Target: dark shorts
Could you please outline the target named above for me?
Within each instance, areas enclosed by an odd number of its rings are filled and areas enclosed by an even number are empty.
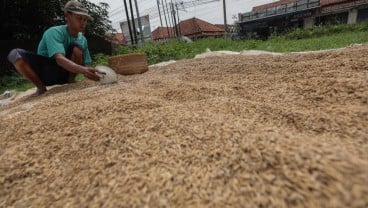
[[[68,83],[69,75],[70,77],[70,72],[66,70],[57,64],[55,59],[39,55],[35,53],[18,48],[11,51],[8,56],[8,60],[14,64],[19,58],[23,58],[24,61],[27,62],[39,77],[42,82],[47,86],[59,84],[63,84]],[[74,47],[80,48],[80,46],[76,44],[72,44],[68,49],[66,54],[66,58],[70,59]]]

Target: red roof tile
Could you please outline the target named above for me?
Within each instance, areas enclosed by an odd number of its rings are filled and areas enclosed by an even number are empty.
[[[359,3],[361,2],[366,3],[366,1],[358,0],[320,0],[320,5],[323,6],[333,4],[348,3]]]
[[[126,41],[123,33],[109,33],[108,32],[107,37],[108,40],[114,42],[112,43],[121,44],[126,44]]]
[[[368,0],[320,0],[320,4],[322,7],[322,12],[330,10],[334,10],[353,6],[355,5],[364,4],[368,3]]]
[[[211,33],[211,32],[215,33],[219,33],[224,32],[224,29],[222,29],[214,25],[194,17],[190,19],[182,21],[179,23],[179,27],[182,35],[187,36],[191,36],[202,33]]]
[[[152,39],[155,40],[171,38],[175,36],[174,33],[174,32],[173,28],[169,27],[159,27],[155,29],[152,33]]]
[[[223,25],[222,27],[221,27],[214,25],[204,21],[197,18],[190,18],[192,19],[185,20],[180,22],[177,27],[178,31],[180,31],[181,36],[187,36],[192,38],[203,37],[215,36],[219,36],[223,35],[224,31]],[[170,38],[175,37],[175,28],[161,27],[156,28],[152,33],[152,39],[155,40]],[[170,33],[170,37],[168,33],[168,31]]]
[[[213,24],[216,26],[224,31],[225,31],[225,27],[224,24]]]
[[[121,33],[116,33],[115,35],[115,39],[119,41],[120,42],[125,42],[125,38],[123,34]]]

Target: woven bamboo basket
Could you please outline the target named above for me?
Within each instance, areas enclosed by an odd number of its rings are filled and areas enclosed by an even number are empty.
[[[146,56],[144,53],[133,53],[131,54],[119,55],[110,57],[108,60],[109,67],[113,69],[116,73],[123,75],[125,75],[140,74],[145,72],[148,71],[148,66]]]

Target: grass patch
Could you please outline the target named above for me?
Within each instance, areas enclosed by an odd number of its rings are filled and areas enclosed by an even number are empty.
[[[124,54],[141,52],[146,54],[149,64],[155,64],[164,61],[186,59],[192,58],[197,54],[204,53],[208,47],[211,51],[226,50],[236,51],[249,50],[263,50],[273,52],[296,52],[318,50],[341,48],[352,44],[363,43],[368,43],[368,38],[367,34],[368,28],[368,23],[356,25],[332,25],[320,28],[306,29],[296,29],[282,36],[271,36],[267,41],[255,40],[234,40],[219,38],[213,38],[201,39],[189,44],[184,42],[179,42],[175,40],[169,42],[165,44],[159,43],[148,43],[143,46],[136,48],[130,48],[126,46],[122,46],[117,50],[117,54]]]
[[[368,43],[368,37],[366,31],[351,32],[352,31],[344,31],[346,32],[337,33],[329,35],[318,37],[314,37],[302,39],[291,39],[291,40],[284,36],[270,38],[268,41],[261,42],[257,45],[256,49],[269,51],[276,52],[296,52],[316,50],[332,49],[345,47],[352,44],[364,43]]]
[[[17,74],[13,74],[15,75],[5,75],[0,78],[0,94],[4,93],[6,90],[10,90],[15,89],[18,91],[25,91],[29,89],[34,87],[34,85],[32,83],[25,79],[21,76]]]
[[[31,88],[35,87],[35,85],[17,73],[13,73],[10,75],[6,75],[0,76],[0,94],[4,93],[5,91],[10,90],[25,91]],[[91,65],[93,66],[100,65],[108,65],[107,60],[108,56],[107,56],[103,54],[97,54],[93,56],[93,61]],[[82,74],[78,74],[75,79],[77,81],[81,81],[85,79],[85,78]]]

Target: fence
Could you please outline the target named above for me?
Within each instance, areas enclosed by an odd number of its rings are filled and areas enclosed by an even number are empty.
[[[263,7],[263,9],[258,9],[254,11],[245,13],[239,14],[239,21],[242,22],[248,21],[255,20],[276,15],[286,14],[294,12],[302,11],[308,9],[319,7],[319,0],[296,0],[298,1],[290,2],[284,1],[280,3],[284,3],[285,4],[280,4],[276,6],[272,6],[272,4],[268,5],[271,7]]]

